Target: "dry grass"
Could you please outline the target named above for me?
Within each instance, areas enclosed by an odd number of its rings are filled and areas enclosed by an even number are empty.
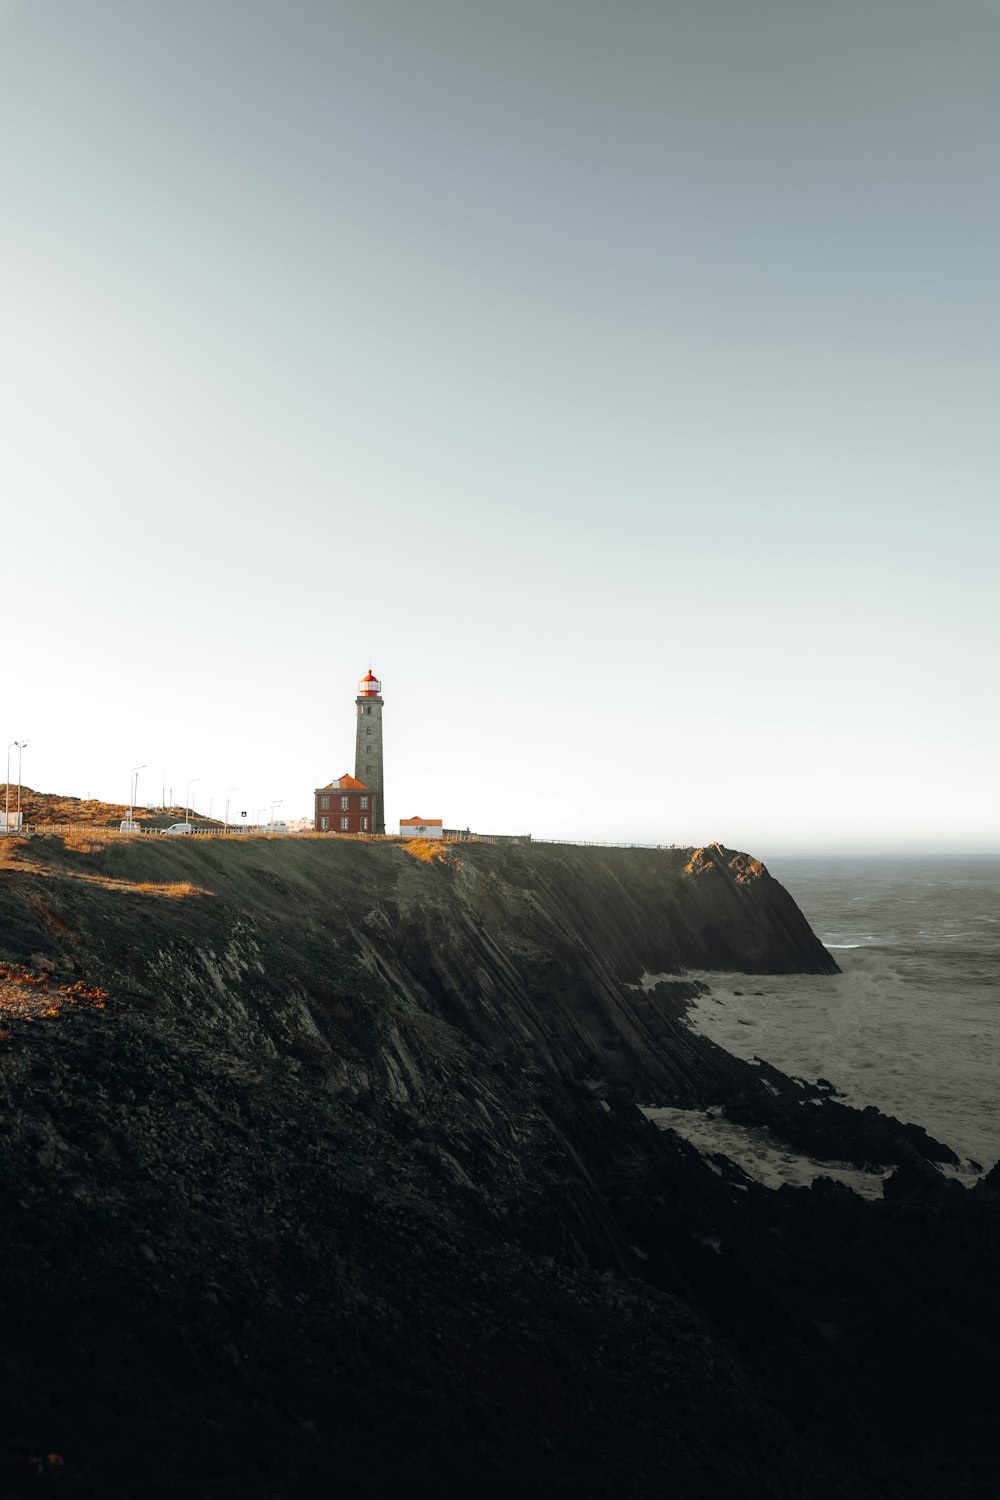
[[[122,820],[128,816],[128,807],[124,804],[109,804],[93,799],[82,799],[61,794],[41,793],[28,786],[21,786],[22,821],[26,825],[57,823],[93,825],[97,827]],[[12,786],[10,794],[11,812],[15,811],[17,796],[16,787]],[[0,798],[6,798],[6,785],[0,787]],[[136,809],[136,816],[141,818],[143,809]]]
[[[146,882],[135,884],[119,881],[108,882],[118,889],[125,889],[145,894],[152,894],[176,899],[197,896],[212,896],[212,892],[188,882],[178,882],[166,883]]]
[[[34,972],[26,967],[0,963],[0,1014],[7,1018],[31,1019],[58,1018],[67,1005],[92,1009],[104,1009],[109,997],[107,991],[80,980],[69,986],[58,986],[50,974]]]
[[[62,794],[42,793],[22,784],[21,791],[22,826],[72,825],[93,828],[95,835],[105,831],[118,832],[120,823],[128,817],[129,809],[126,804],[110,804],[94,799],[82,799]],[[144,830],[164,827],[186,819],[214,827],[222,827],[218,819],[210,819],[193,808],[187,809],[176,805],[160,809],[137,805],[132,810],[134,818]],[[17,809],[17,785],[10,787],[10,807],[12,815]],[[0,809],[4,806],[6,798],[6,784],[0,784]]]
[[[44,879],[65,880],[125,893],[180,899],[196,897],[211,897],[216,893],[188,881],[136,881],[79,868],[58,861],[58,855],[43,843],[0,837],[0,866],[15,867]],[[61,836],[55,843],[71,853],[87,856],[102,852],[115,840],[113,834],[105,838],[90,833]]]
[[[62,835],[65,847],[77,853],[86,854],[91,854],[99,852],[111,841],[112,836],[109,832],[102,836],[102,831],[84,834],[74,830]]]
[[[154,882],[150,881],[136,882],[121,878],[88,873],[84,871],[62,868],[58,869],[35,866],[35,872],[81,882],[114,891],[180,898],[199,896],[212,897],[214,892],[188,882]]]
[[[436,861],[443,862],[452,862],[458,867],[460,861],[450,859],[450,851],[448,846],[438,839],[411,839],[403,841],[403,847],[406,853],[419,861],[430,864]]]

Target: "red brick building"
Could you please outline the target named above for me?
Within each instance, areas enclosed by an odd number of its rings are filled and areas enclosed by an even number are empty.
[[[315,790],[315,830],[321,832],[365,834],[374,832],[377,826],[376,797],[370,788],[353,776],[346,774],[323,787]]]

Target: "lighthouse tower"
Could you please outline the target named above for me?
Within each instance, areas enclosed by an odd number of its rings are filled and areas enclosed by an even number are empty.
[[[383,771],[382,713],[384,704],[381,695],[381,684],[370,669],[358,684],[355,777],[364,783],[373,795],[374,833],[385,834]]]

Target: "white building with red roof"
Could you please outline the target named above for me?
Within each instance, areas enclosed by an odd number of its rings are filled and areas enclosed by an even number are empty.
[[[443,832],[442,819],[426,819],[415,816],[411,818],[400,819],[399,831],[401,837],[440,838]]]

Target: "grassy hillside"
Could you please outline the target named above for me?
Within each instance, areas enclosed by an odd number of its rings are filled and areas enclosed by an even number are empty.
[[[23,784],[20,790],[22,818],[25,825],[62,825],[112,828],[116,829],[129,812],[127,804],[109,803],[94,799],[84,799],[64,794],[39,792]],[[148,812],[142,807],[135,807],[133,815],[143,828],[166,827],[185,818],[185,807],[174,805],[164,809]],[[220,820],[210,819],[196,811],[192,811],[191,820],[203,824],[222,827]],[[17,808],[17,786],[10,784],[9,804],[12,817]],[[5,783],[0,788],[0,808],[6,806],[7,787]]]

